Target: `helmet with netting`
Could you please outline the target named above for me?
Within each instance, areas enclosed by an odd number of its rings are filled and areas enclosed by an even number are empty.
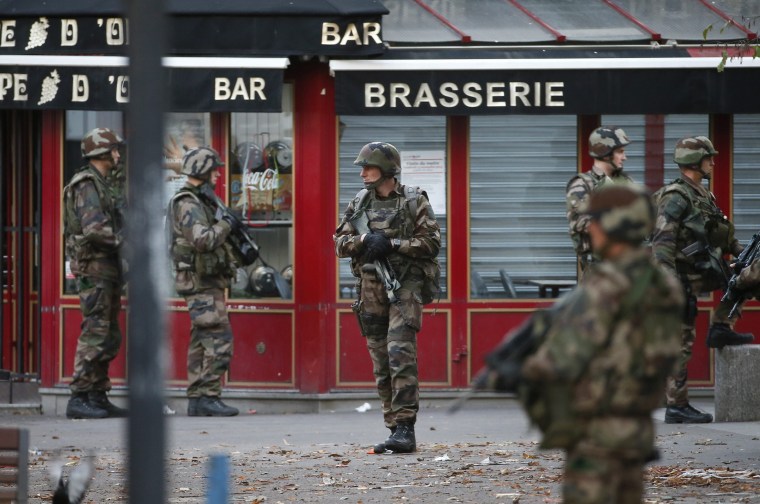
[[[631,143],[623,129],[613,126],[608,127],[602,126],[595,129],[589,137],[589,153],[592,158],[601,159],[610,155],[615,149],[627,146]]]
[[[211,172],[215,169],[224,165],[216,151],[208,147],[199,147],[188,151],[183,155],[181,173],[202,180],[207,179]]]
[[[686,137],[679,140],[676,145],[674,153],[674,161],[679,165],[696,165],[700,163],[704,157],[717,155],[718,154],[709,138],[705,136],[697,136],[693,137]]]
[[[655,210],[650,197],[643,189],[633,184],[613,184],[603,186],[594,191],[589,198],[586,213],[599,223],[608,237],[614,241],[630,243],[635,245],[639,244],[650,235],[653,230],[655,217]]]
[[[385,177],[390,177],[398,175],[401,169],[400,164],[400,156],[398,151],[393,145],[383,142],[370,142],[363,147],[353,164],[363,167],[368,166],[377,166]]]
[[[86,134],[81,141],[81,152],[83,158],[91,158],[110,153],[113,148],[117,148],[124,143],[124,140],[115,132],[108,128],[95,128]]]

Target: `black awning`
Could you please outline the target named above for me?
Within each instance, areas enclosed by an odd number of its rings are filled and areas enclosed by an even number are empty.
[[[167,11],[171,18],[168,52],[174,55],[260,55],[367,56],[380,54],[386,50],[382,40],[381,17],[388,12],[379,0],[174,0],[169,2]],[[115,0],[0,0],[0,55],[43,54],[94,54],[117,55],[126,54],[129,21],[125,17],[122,2]]]
[[[126,108],[129,98],[128,62],[126,58],[115,56],[60,56],[56,57],[29,56],[25,57],[0,57],[0,108],[13,109],[120,110]],[[212,111],[281,112],[283,73],[288,63],[287,58],[176,58],[165,58],[167,94],[170,98],[168,109],[172,111]]]
[[[760,100],[755,99],[757,83],[760,79],[760,60],[749,58],[730,60],[723,73],[717,70],[721,57],[692,57],[687,50],[663,49],[662,51],[593,53],[565,51],[491,52],[487,53],[428,50],[423,53],[394,51],[383,57],[369,60],[331,61],[331,68],[336,78],[336,112],[348,115],[480,115],[537,114],[760,113]]]

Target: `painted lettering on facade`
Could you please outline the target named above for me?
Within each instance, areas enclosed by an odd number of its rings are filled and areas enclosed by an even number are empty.
[[[321,42],[322,46],[349,46],[353,45],[357,46],[375,44],[382,44],[382,40],[380,35],[381,29],[381,24],[377,22],[365,22],[358,26],[358,23],[350,23],[343,29],[340,24],[332,22],[323,22]]]

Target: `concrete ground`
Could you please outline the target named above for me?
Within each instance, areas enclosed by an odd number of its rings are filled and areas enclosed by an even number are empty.
[[[560,502],[562,451],[537,451],[538,432],[530,428],[517,402],[509,399],[487,405],[475,404],[451,416],[443,406],[424,404],[416,425],[418,452],[411,455],[368,455],[372,445],[388,437],[375,401],[366,412],[358,412],[363,404],[345,405],[334,411],[304,414],[267,414],[247,412],[232,418],[187,418],[183,412],[166,417],[167,441],[165,494],[169,503],[205,503],[209,454],[229,455],[231,502],[265,503],[310,502],[456,502],[479,503],[490,502],[527,503]],[[664,411],[655,412],[661,460],[648,466],[645,484],[647,502],[760,502],[760,422],[669,425],[662,423]],[[57,416],[0,415],[0,424],[24,426],[30,430],[30,503],[50,502],[53,493],[48,478],[49,461],[57,457],[66,461],[65,473],[73,470],[86,450],[96,452],[96,472],[84,503],[127,502],[126,444],[126,419],[70,420]],[[699,399],[693,404],[712,413],[712,401]]]

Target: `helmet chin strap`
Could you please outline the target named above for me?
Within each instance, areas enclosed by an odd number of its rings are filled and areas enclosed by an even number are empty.
[[[380,178],[375,181],[371,182],[365,182],[364,185],[365,189],[369,190],[373,190],[375,189],[386,180],[392,178],[385,175],[382,175]]]
[[[622,173],[623,167],[621,166],[617,166],[613,161],[613,156],[611,155],[603,159],[613,168],[610,175],[613,176],[618,175],[621,171]]]

